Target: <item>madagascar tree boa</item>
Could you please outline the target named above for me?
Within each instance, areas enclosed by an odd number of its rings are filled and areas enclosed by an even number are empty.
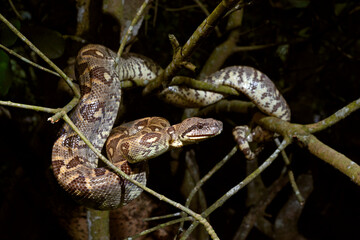
[[[154,80],[162,69],[152,61],[144,57],[131,54],[123,56],[116,64],[116,54],[102,45],[88,45],[80,50],[76,62],[76,75],[80,82],[81,98],[78,104],[70,115],[72,121],[91,143],[100,151],[106,144],[106,151],[110,160],[133,179],[146,185],[147,175],[147,167],[146,160],[158,156],[170,149],[197,142],[204,139],[218,135],[222,130],[222,122],[212,119],[190,118],[178,124],[171,126],[167,120],[159,117],[154,117],[139,119],[112,129],[119,108],[121,97],[120,80]],[[54,174],[60,185],[80,203],[96,209],[114,209],[126,204],[141,194],[141,189],[107,169],[98,167],[98,158],[93,152],[66,123],[62,129],[59,137],[54,144],[52,154],[52,165]],[[264,74],[250,67],[228,67],[213,74],[203,80],[211,83],[230,86],[246,95],[265,113],[286,120],[290,120],[290,111],[286,102],[269,78]],[[171,87],[164,90],[159,96],[177,105],[192,107],[208,105],[222,99],[223,95],[209,92],[177,87]]]

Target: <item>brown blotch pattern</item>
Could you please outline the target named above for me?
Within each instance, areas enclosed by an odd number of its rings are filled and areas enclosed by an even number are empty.
[[[96,58],[103,59],[105,55],[105,54],[100,51],[97,49],[91,49],[84,51],[80,54],[83,56],[87,56],[88,55]],[[98,52],[100,52],[104,55],[102,56],[98,54],[97,53]]]
[[[127,142],[125,142],[121,144],[120,148],[122,152],[125,156],[128,156],[129,152],[130,144]]]
[[[106,173],[106,169],[104,168],[95,168],[94,171],[96,176],[98,177],[104,175]]]
[[[148,119],[143,119],[145,120],[138,121],[134,126],[135,129],[143,129],[144,127],[148,125]]]
[[[157,133],[149,133],[145,134],[142,138],[141,136],[140,144],[146,147],[150,147],[154,144],[158,142],[158,141],[161,137],[161,134]]]
[[[66,168],[69,169],[74,168],[83,163],[78,156],[74,156],[73,159],[71,159],[68,163],[67,165],[66,163]]]
[[[94,102],[96,103],[86,104],[80,107],[80,113],[83,119],[87,121],[94,121],[97,119],[94,115],[97,111],[102,110],[104,106],[104,103],[98,102]]]
[[[76,192],[78,191],[83,192],[89,192],[89,189],[87,189],[86,184],[86,180],[84,176],[79,176],[76,178],[68,184],[70,192]]]
[[[52,162],[52,166],[55,176],[57,176],[61,173],[60,172],[61,167],[65,165],[64,161],[62,160],[55,160],[53,161]]]

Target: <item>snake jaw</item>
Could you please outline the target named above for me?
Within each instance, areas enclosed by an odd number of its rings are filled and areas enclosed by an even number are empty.
[[[198,117],[194,117],[183,120],[185,121],[178,124],[171,126],[167,129],[167,134],[170,136],[169,141],[169,145],[174,148],[179,148],[189,144],[193,144],[201,141],[215,136],[221,133],[223,128],[222,122],[211,118],[207,119],[197,118]]]
[[[191,144],[216,136],[222,132],[223,126],[222,122],[214,119],[209,118],[207,119],[203,119],[195,117],[191,118],[188,118],[181,123],[180,122],[178,131],[179,133],[178,137],[180,142],[181,141],[183,145]]]

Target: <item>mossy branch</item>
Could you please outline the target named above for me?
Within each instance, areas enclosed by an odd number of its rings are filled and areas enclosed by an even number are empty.
[[[360,99],[357,99],[327,118],[315,124],[304,125],[289,123],[274,117],[269,117],[259,113],[255,115],[255,121],[265,129],[281,134],[285,138],[297,140],[301,146],[306,147],[311,153],[340,171],[347,176],[358,185],[360,185],[360,166],[345,156],[318,140],[312,133],[322,130],[331,126],[352,113],[360,108]]]
[[[315,133],[319,131],[323,130],[335,124],[348,116],[352,113],[360,108],[360,98],[356,100],[355,100],[339,110],[335,113],[328,117],[316,123],[306,125],[306,127],[310,133]]]

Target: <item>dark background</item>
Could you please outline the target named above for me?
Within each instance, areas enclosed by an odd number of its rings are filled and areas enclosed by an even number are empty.
[[[294,1],[253,1],[246,7],[238,46],[278,43],[276,46],[254,51],[234,53],[225,65],[250,65],[267,74],[277,85],[292,109],[292,123],[312,123],[330,115],[360,96],[360,27],[360,7],[356,1],[310,1],[298,1],[299,5],[293,5]],[[66,233],[60,228],[52,210],[59,200],[49,167],[51,162],[51,148],[61,124],[50,124],[47,120],[50,114],[7,107],[0,107],[0,213],[1,239],[67,239]],[[292,145],[287,150],[292,159],[292,166],[296,176],[305,173],[311,173],[314,180],[314,189],[307,202],[298,224],[299,232],[308,239],[352,239],[357,236],[360,219],[360,188],[335,169],[296,145]],[[196,7],[180,11],[168,11],[172,8],[194,5],[193,1],[160,1],[158,6],[156,23],[153,25],[154,7],[150,9],[142,28],[130,51],[150,57],[164,67],[171,61],[172,51],[167,35],[171,33],[183,44],[205,17],[202,11]],[[17,9],[27,14],[28,18],[20,22],[20,29],[29,39],[33,39],[45,48],[60,49],[54,61],[61,68],[66,67],[69,57],[73,57],[83,44],[68,38],[59,43],[50,38],[50,30],[66,35],[73,35],[76,27],[76,9],[74,1],[31,1],[13,1]],[[33,68],[14,57],[10,57],[12,67],[6,70],[7,80],[2,79],[0,99],[41,106],[58,107],[65,105],[72,97],[58,88],[58,78]],[[359,122],[360,116],[357,112],[337,124],[315,135],[323,142],[359,164],[360,132]],[[224,134],[195,147],[200,171],[202,176],[227,154],[234,145],[231,134],[232,126],[227,120],[240,124],[248,118],[237,114],[212,115],[225,122]],[[147,116],[164,116],[174,123],[180,120],[181,111],[157,100],[154,96],[143,98],[140,89],[131,89],[124,94],[124,116],[122,121],[128,121]],[[243,190],[211,215],[211,222],[221,239],[231,239],[248,210],[244,205],[247,191]],[[245,177],[243,156],[239,153],[203,187],[209,205]],[[184,202],[179,192],[179,175],[170,175],[169,153],[151,162],[149,187],[179,202]],[[102,14],[100,9],[93,30],[83,37],[89,42],[103,44],[115,50],[119,44],[119,27],[114,19]],[[213,49],[227,38],[224,19],[219,25],[222,36],[211,35],[193,54],[191,61],[200,69]],[[269,220],[273,219],[292,191],[288,185],[268,208]],[[270,185],[278,176],[284,164],[279,159],[263,173],[265,185]],[[45,66],[18,38],[10,48]],[[17,19],[7,1],[2,0],[0,12],[9,20]],[[268,239],[254,229],[248,239]],[[0,40],[5,41],[6,27],[2,25]],[[211,1],[208,6],[210,12],[219,1]],[[264,152],[263,160],[275,147],[270,144],[269,150]],[[181,74],[190,74],[184,70]]]

